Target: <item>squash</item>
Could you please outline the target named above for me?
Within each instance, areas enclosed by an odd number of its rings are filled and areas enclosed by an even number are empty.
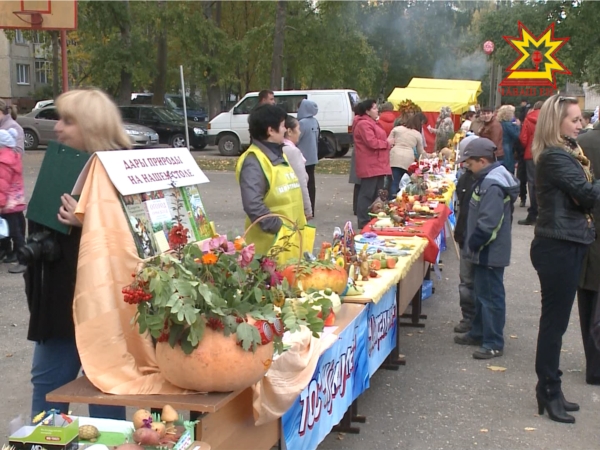
[[[329,288],[334,292],[341,295],[347,287],[348,277],[346,270],[338,265],[330,264],[325,264],[322,262],[311,262],[303,261],[299,271],[297,271],[297,264],[291,264],[284,268],[282,274],[287,280],[290,286],[299,288],[304,291],[315,289],[320,291]]]
[[[394,269],[396,265],[397,260],[394,258],[387,258],[386,260],[387,268],[392,269]]]

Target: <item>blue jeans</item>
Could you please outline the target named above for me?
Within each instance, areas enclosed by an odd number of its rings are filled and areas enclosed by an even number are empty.
[[[35,345],[31,372],[33,388],[32,409],[31,418],[35,417],[38,413],[52,409],[57,409],[64,413],[68,412],[69,404],[63,403],[52,403],[46,401],[46,394],[76,379],[81,368],[81,364],[76,345],[75,339],[51,339]],[[89,405],[89,413],[91,417],[125,420],[126,416],[125,407]]]
[[[503,332],[505,324],[505,314],[506,310],[505,299],[505,291],[503,283],[503,279],[504,267],[490,267],[474,264],[473,263],[474,277],[475,315],[472,324],[472,328],[468,335],[473,338],[478,340],[482,340],[482,347],[494,350],[503,350],[504,342]]]
[[[404,174],[408,173],[407,170],[399,167],[391,167],[392,171],[392,181],[388,198],[391,200],[395,198],[399,190],[399,184]]]

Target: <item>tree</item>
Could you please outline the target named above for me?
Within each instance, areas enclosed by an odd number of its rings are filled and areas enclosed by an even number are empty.
[[[168,56],[167,37],[167,26],[165,12],[168,6],[166,0],[160,0],[157,2],[159,13],[157,30],[158,28],[157,43],[157,56],[156,61],[157,67],[156,74],[153,85],[153,104],[161,106],[164,102],[164,97],[166,93]]]
[[[277,8],[274,37],[273,52],[271,68],[271,77],[270,88],[273,90],[278,90],[283,71],[284,48],[286,13],[286,0],[278,0],[277,4]]]

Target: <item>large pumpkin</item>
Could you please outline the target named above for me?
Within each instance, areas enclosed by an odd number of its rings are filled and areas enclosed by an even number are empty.
[[[342,294],[345,290],[348,282],[348,275],[344,268],[336,265],[325,265],[317,262],[312,265],[301,264],[299,269],[296,263],[288,266],[283,270],[283,275],[291,286],[301,288],[304,292],[311,289],[324,290],[328,288],[338,294]]]

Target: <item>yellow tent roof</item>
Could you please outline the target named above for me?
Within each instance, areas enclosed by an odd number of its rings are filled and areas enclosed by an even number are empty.
[[[475,97],[476,98],[482,91],[480,81],[466,80],[444,79],[418,78],[413,78],[408,85],[407,88],[443,89],[448,90],[465,90],[472,91]]]
[[[395,88],[387,99],[397,109],[400,102],[407,99],[412,101],[420,107],[425,112],[439,112],[442,107],[449,106],[454,114],[461,114],[469,109],[469,106],[476,104],[477,99],[472,90],[458,90],[432,89],[402,88]]]

